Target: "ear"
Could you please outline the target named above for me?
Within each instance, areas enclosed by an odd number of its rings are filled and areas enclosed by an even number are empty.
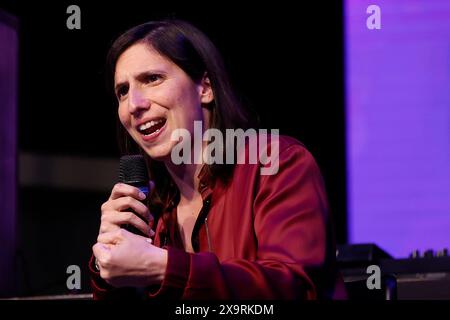
[[[200,84],[200,95],[201,103],[203,104],[207,104],[211,103],[214,99],[214,95],[211,87],[211,83],[209,78],[206,72],[205,73]]]

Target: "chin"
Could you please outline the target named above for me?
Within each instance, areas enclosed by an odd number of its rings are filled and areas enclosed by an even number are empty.
[[[170,161],[171,157],[171,151],[173,146],[169,143],[165,143],[163,144],[157,145],[150,147],[145,147],[143,148],[149,157],[154,160],[159,161],[164,161],[162,162]]]

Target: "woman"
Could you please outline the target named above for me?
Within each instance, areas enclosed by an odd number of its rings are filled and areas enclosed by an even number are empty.
[[[271,175],[261,175],[262,164],[247,161],[239,164],[204,163],[202,154],[191,150],[198,161],[175,164],[173,160],[174,151],[180,141],[173,138],[172,133],[183,130],[193,136],[196,123],[202,123],[201,130],[216,129],[225,134],[227,129],[239,128],[244,130],[252,126],[249,114],[240,104],[230,85],[221,57],[212,43],[201,31],[184,21],[166,20],[147,23],[131,29],[117,39],[110,50],[108,58],[124,141],[125,152],[140,152],[146,157],[153,189],[147,207],[140,202],[146,197],[131,185],[115,184],[109,199],[102,206],[100,231],[90,264],[92,283],[95,299],[127,297],[130,287],[140,287],[145,297],[177,299],[300,299],[339,298],[341,285],[335,265],[335,253],[325,191],[319,170],[312,156],[301,143],[290,137],[270,137],[266,151],[275,150],[274,141],[279,149],[277,156],[278,172]],[[131,224],[149,236],[143,237],[124,230],[121,225]],[[156,232],[152,231],[153,215],[158,215]],[[249,141],[244,150],[244,159],[249,160]],[[151,221],[147,225],[131,211]],[[208,147],[208,142],[202,141],[202,148]],[[231,151],[226,144],[225,153]]]

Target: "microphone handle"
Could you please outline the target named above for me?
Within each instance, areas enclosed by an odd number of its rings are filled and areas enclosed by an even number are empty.
[[[141,202],[148,207],[147,202],[148,204],[149,187],[141,182],[133,183],[129,183],[125,182],[125,183],[133,186],[136,187],[142,192],[146,195],[146,198],[143,200]],[[138,229],[134,226],[130,224],[124,224],[126,225],[122,225],[122,228],[132,233],[145,237],[149,237],[150,236],[145,234],[140,230]],[[143,217],[132,210],[129,210],[132,212],[147,224],[148,224],[148,221]]]

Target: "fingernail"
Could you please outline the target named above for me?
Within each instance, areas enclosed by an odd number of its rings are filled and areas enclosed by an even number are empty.
[[[150,235],[151,237],[155,235],[155,232],[152,230],[150,230]]]
[[[147,197],[146,196],[143,192],[139,192],[139,197],[142,201],[143,200]]]

